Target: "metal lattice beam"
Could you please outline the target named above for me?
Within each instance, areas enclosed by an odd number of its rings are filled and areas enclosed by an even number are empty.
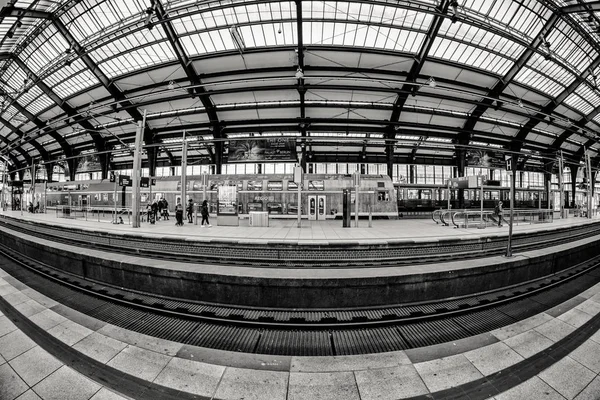
[[[468,145],[470,138],[470,134],[473,130],[479,119],[493,103],[494,99],[499,99],[501,95],[519,72],[526,64],[533,55],[535,51],[543,41],[545,37],[554,26],[560,17],[555,12],[547,21],[531,44],[521,55],[512,67],[494,86],[478,106],[473,111],[463,127],[463,131],[459,136],[458,142],[463,145]]]

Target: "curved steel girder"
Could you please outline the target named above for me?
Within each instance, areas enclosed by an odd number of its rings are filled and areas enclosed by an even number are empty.
[[[542,119],[547,115],[549,115],[569,96],[576,91],[578,87],[586,82],[588,76],[590,76],[600,65],[600,56],[598,56],[579,77],[578,75],[575,80],[558,96],[545,106],[542,108],[541,112],[527,122],[516,136],[517,142],[525,139],[526,137],[537,124]],[[571,129],[567,129],[555,140],[550,147],[557,150],[560,149],[561,145],[575,132]],[[575,126],[582,127],[588,122],[585,117],[576,122]]]
[[[557,14],[552,14],[531,44],[521,55],[512,67],[498,82],[489,92],[487,96],[477,108],[472,112],[470,117],[463,126],[466,132],[472,130],[483,114],[493,103],[493,98],[500,98],[500,96],[518,73],[529,60],[535,51],[532,49],[537,49],[544,39],[546,35],[553,27],[559,17]],[[458,140],[463,144],[468,144],[469,140],[469,135],[465,132]]]
[[[47,151],[35,140],[31,143],[45,162],[49,160]],[[23,134],[20,130],[13,126],[11,123],[0,117],[0,123],[7,127],[10,130],[21,138]],[[32,156],[25,151],[21,146],[17,146],[11,150],[17,150],[26,160],[28,157],[32,158]],[[4,136],[0,136],[0,141],[4,142],[7,146],[11,146],[11,142]]]

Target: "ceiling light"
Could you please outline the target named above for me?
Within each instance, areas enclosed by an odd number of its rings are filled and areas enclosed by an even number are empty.
[[[174,88],[174,82],[172,79],[170,82],[169,80],[168,88],[169,90],[173,90]]]
[[[547,62],[548,61],[552,58],[553,54],[553,52],[550,48],[550,44],[548,41],[544,40],[543,45],[546,49],[546,55],[545,53],[544,58]]]
[[[13,35],[13,31],[11,30],[9,30],[6,34],[7,37],[12,39],[14,34]]]
[[[411,96],[414,96],[412,97],[416,96],[417,90],[418,90],[416,86],[413,86],[411,89]]]
[[[152,7],[150,7],[146,9],[147,16],[146,17],[145,23],[147,28],[151,31],[154,26],[154,24],[152,21],[152,17],[154,13],[154,11]]]
[[[302,69],[299,67],[298,66],[296,73],[295,72],[295,77],[298,79],[302,79],[304,78],[304,74]]]
[[[429,87],[434,88],[438,85],[437,84],[434,78],[432,77],[430,77],[428,81],[428,83]]]
[[[459,14],[458,9],[458,2],[455,0],[451,2],[451,5],[453,14],[451,18],[452,23],[453,23],[457,22]]]
[[[524,105],[521,99],[518,99],[517,105],[521,108],[524,108]]]
[[[17,20],[16,22],[16,26],[17,28],[21,28],[22,27],[22,23],[21,20]]]

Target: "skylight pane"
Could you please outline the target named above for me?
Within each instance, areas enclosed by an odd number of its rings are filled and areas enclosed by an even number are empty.
[[[435,40],[430,51],[430,56],[453,61],[468,65],[495,73],[499,75],[504,75],[512,65],[513,61],[499,55],[461,43],[438,37]]]
[[[556,24],[554,29],[550,33],[547,38],[550,47],[554,54],[562,59],[562,61],[572,66],[578,73],[582,73],[599,54],[594,49],[587,41],[565,22],[561,20]]]
[[[163,42],[137,49],[128,53],[122,54],[98,65],[106,74],[110,78],[114,78],[125,73],[154,65],[161,64],[176,58],[169,43]]]
[[[564,103],[572,107],[583,114],[586,115],[593,110],[592,105],[576,93],[573,93],[565,99]]]
[[[531,87],[547,94],[552,97],[555,97],[563,91],[565,87],[554,80],[547,77],[534,70],[524,66],[519,72],[515,78],[515,81]]]
[[[96,85],[100,83],[94,74],[88,70],[84,70],[80,73],[72,76],[68,79],[53,87],[53,89],[58,96],[64,99],[69,97],[71,95],[82,91],[92,86]]]

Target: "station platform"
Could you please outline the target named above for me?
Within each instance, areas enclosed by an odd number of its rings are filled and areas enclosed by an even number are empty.
[[[311,357],[251,355],[200,348],[160,339],[129,331],[79,313],[27,287],[0,269],[0,398],[4,400],[41,399],[45,400],[192,399],[321,400],[426,399],[558,399],[597,400],[600,392],[600,283],[567,302],[517,323],[463,340],[411,350],[357,356]]]
[[[600,283],[563,303],[515,323],[469,337],[440,344],[397,351],[347,356],[294,356],[255,354],[206,348],[145,335],[81,313],[28,287],[3,270],[0,263],[0,399],[94,399],[215,399],[299,400],[444,399],[558,399],[599,400],[600,393]],[[150,240],[214,243],[218,246],[247,244],[252,246],[280,244],[321,247],[443,243],[450,240],[488,243],[493,240],[506,240],[508,226],[482,229],[456,229],[438,226],[432,220],[374,220],[371,228],[361,219],[359,228],[341,228],[341,221],[303,221],[300,229],[292,220],[273,220],[269,227],[230,226],[203,228],[192,224],[176,227],[174,221],[159,221],[154,225],[145,223],[139,228],[90,220],[56,218],[48,214],[32,214],[9,211],[1,214],[7,220],[31,223],[30,231],[39,231],[41,237],[30,237],[46,249],[64,253],[81,251],[83,257],[97,257],[109,262],[137,265],[169,271],[219,274],[246,281],[250,277],[290,281],[316,279],[325,281],[351,279],[361,281],[394,277],[414,277],[428,274],[449,276],[459,271],[510,264],[509,259],[501,255],[473,259],[379,267],[349,268],[267,268],[160,260],[78,247],[68,243],[56,243],[44,238],[46,226],[70,230],[80,235],[89,232]],[[551,223],[515,225],[514,234],[533,238],[598,225],[597,219],[569,218]],[[517,254],[511,260],[525,265],[538,257],[554,258],[546,247]],[[597,237],[580,239],[581,246],[596,247]],[[569,244],[553,246],[552,251],[569,251]],[[14,232],[15,236],[26,237],[27,233]]]

